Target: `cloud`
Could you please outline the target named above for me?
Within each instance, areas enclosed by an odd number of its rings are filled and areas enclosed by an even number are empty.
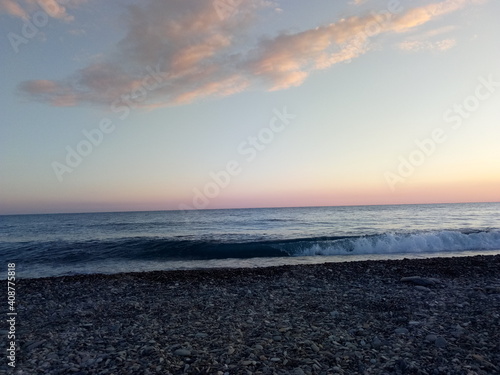
[[[450,49],[456,45],[456,39],[446,39],[442,40],[433,42],[429,41],[404,41],[397,46],[402,50],[410,52],[417,52],[427,50],[431,50],[444,51]]]
[[[0,14],[7,14],[11,16],[25,19],[29,19],[31,14],[41,10],[46,13],[50,17],[67,21],[72,21],[74,17],[67,13],[66,7],[62,3],[75,6],[84,0],[75,0],[71,1],[63,0],[0,0]]]
[[[456,29],[456,27],[451,25],[429,30],[428,31],[411,36],[407,39],[397,44],[398,49],[409,52],[432,51],[445,51],[456,46],[457,42],[454,38],[449,38],[438,40],[432,40],[441,35],[447,34]]]
[[[77,103],[76,98],[71,89],[64,85],[53,81],[45,80],[34,80],[21,83],[19,88],[23,91],[28,92],[37,97],[38,100],[42,102],[46,102],[54,106],[72,106]]]
[[[293,33],[285,32],[251,42],[248,32],[259,12],[266,9],[274,12],[275,4],[265,1],[239,2],[228,17],[221,17],[210,1],[184,0],[151,0],[141,5],[129,6],[125,19],[127,32],[114,51],[63,80],[55,81],[36,80],[24,82],[19,85],[19,91],[30,98],[57,106],[85,105],[109,105],[121,100],[130,102],[140,92],[147,93],[134,102],[135,106],[152,108],[190,103],[201,99],[231,95],[261,85],[271,92],[301,85],[311,73],[362,56],[370,50],[370,39],[382,34],[393,33],[399,34],[416,28],[436,18],[463,8],[481,0],[448,0],[392,14],[386,11],[377,15],[354,16],[337,22]],[[398,47],[408,51],[431,49],[446,50],[456,43],[450,38],[431,44],[415,41],[402,42]],[[146,83],[152,70],[160,84],[145,91]]]
[[[28,16],[25,10],[19,5],[17,1],[13,0],[0,0],[0,13],[7,14],[15,17],[24,18],[28,18]]]
[[[438,27],[440,28],[430,30],[426,32],[421,34],[421,37],[425,39],[448,33],[455,30],[458,27],[451,25],[447,25],[449,26]]]
[[[441,2],[428,4],[428,5],[412,9],[396,19],[395,20],[392,26],[392,30],[398,32],[403,32],[426,23],[435,18],[454,12],[472,4],[477,4],[485,2],[485,0],[446,0]]]

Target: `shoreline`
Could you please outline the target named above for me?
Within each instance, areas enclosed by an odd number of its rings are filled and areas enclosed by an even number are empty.
[[[223,268],[111,274],[78,275],[17,280],[18,316],[18,363],[14,374],[173,374],[206,372],[217,374],[379,374],[490,374],[500,371],[500,254],[465,257],[354,261],[350,262],[294,265],[258,268]],[[1,375],[8,372],[4,364],[0,369]],[[418,275],[420,279],[403,279]]]
[[[500,255],[500,250],[475,250],[461,251],[418,253],[363,254],[337,255],[328,255],[277,257],[233,258],[197,260],[184,260],[154,262],[148,261],[136,261],[128,263],[113,262],[88,265],[87,266],[79,264],[77,268],[68,266],[66,273],[59,268],[57,273],[53,270],[48,269],[30,268],[30,272],[24,268],[22,262],[16,272],[21,279],[34,279],[79,276],[106,275],[138,273],[184,271],[195,271],[211,269],[220,270],[265,268],[287,266],[313,265],[329,263],[338,263],[395,260],[415,260],[435,258],[449,258]],[[0,279],[6,281],[6,277]]]

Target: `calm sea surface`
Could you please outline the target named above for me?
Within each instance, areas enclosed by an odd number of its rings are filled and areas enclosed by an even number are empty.
[[[66,275],[84,273],[110,273],[173,269],[188,269],[208,267],[255,267],[286,264],[313,263],[371,259],[412,258],[500,253],[500,203],[471,203],[465,204],[413,205],[248,209],[66,214],[0,216],[0,259],[5,266],[1,276],[6,279],[6,262],[16,262],[17,277],[34,277]]]

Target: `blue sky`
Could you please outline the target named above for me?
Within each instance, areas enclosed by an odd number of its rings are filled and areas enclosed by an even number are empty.
[[[136,1],[53,0],[0,0],[2,88],[0,95],[3,108],[0,129],[0,214],[284,206],[500,201],[500,179],[500,54],[498,14],[499,2],[480,0],[410,1],[247,1]]]

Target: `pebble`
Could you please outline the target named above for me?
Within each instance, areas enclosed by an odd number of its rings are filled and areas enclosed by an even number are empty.
[[[438,336],[435,341],[434,343],[436,347],[441,348],[447,347],[448,343],[443,337],[439,336]]]
[[[433,334],[428,334],[427,336],[426,334],[425,340],[426,342],[430,342],[434,343],[436,341],[437,337],[437,335]]]
[[[436,284],[440,281],[434,278],[429,278],[417,276],[412,276],[410,277],[405,277],[401,278],[401,281],[404,282],[411,283],[416,285],[427,286],[431,286]]]
[[[409,333],[409,330],[408,329],[403,327],[399,327],[394,330],[395,333],[401,335],[405,335]]]
[[[381,341],[378,337],[379,336],[375,336],[373,339],[371,344],[374,349],[378,349],[382,346],[382,342]]]
[[[430,292],[433,291],[429,288],[421,285],[416,285],[415,288],[417,290],[425,292]]]
[[[126,374],[185,373],[286,375],[323,374],[455,374],[467,372],[483,375],[498,373],[499,302],[498,295],[488,286],[496,286],[500,278],[500,255],[459,258],[357,262],[263,268],[159,272],[115,275],[92,275],[39,279],[19,279],[19,287],[23,292],[18,308],[23,318],[19,330],[23,329],[19,360],[19,374]],[[447,281],[435,281],[422,285],[409,282],[410,288],[400,283],[400,274],[431,275]],[[0,375],[7,374],[4,367],[0,367]],[[431,289],[430,294],[419,287]]]
[[[178,356],[189,356],[191,355],[191,351],[187,349],[182,349],[182,348],[174,351],[174,354]]]

